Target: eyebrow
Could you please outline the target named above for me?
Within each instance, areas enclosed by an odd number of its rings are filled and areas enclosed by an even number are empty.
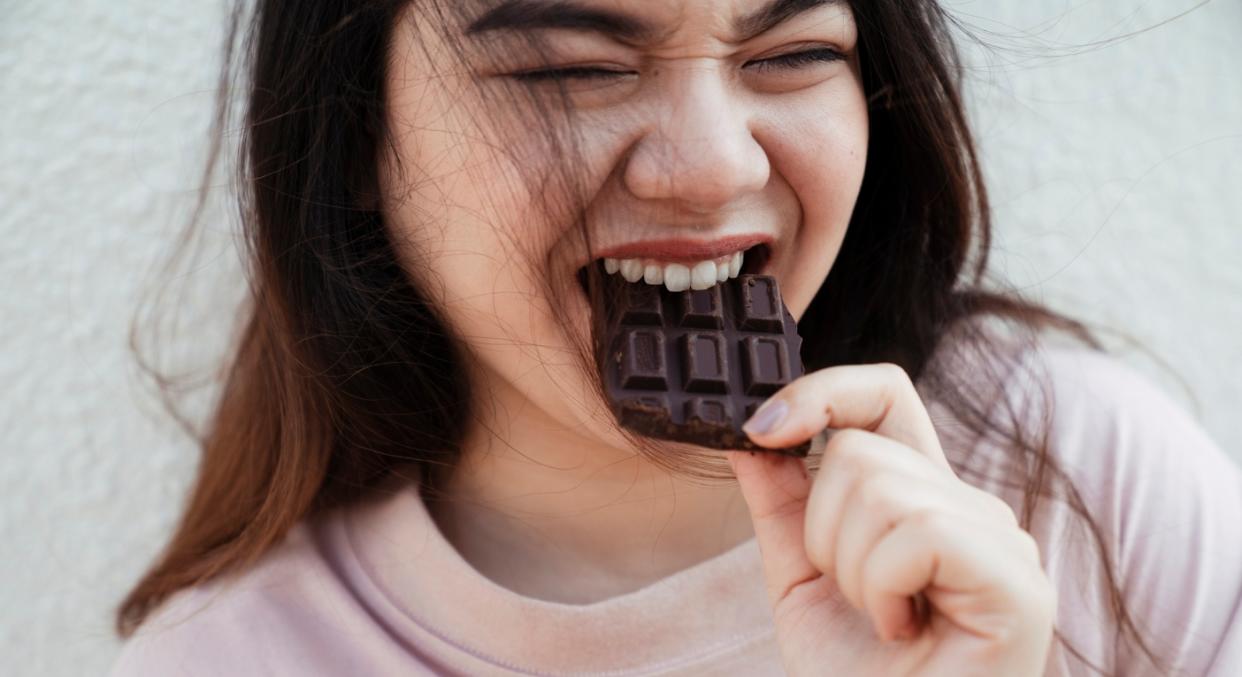
[[[657,28],[645,20],[614,10],[587,7],[564,0],[506,0],[487,11],[470,23],[465,32],[468,36],[494,31],[512,31],[546,29],[565,29],[595,32],[629,42],[650,42],[657,34]],[[798,15],[822,6],[836,6],[846,4],[846,0],[770,0],[765,6],[739,19],[733,27],[738,42],[751,39]]]

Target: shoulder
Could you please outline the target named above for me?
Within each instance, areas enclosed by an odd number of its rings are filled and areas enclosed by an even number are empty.
[[[297,524],[279,545],[268,552],[252,568],[178,591],[155,610],[122,647],[110,674],[114,677],[145,675],[182,675],[321,674],[322,664],[308,664],[315,638],[326,639],[332,636],[334,612],[350,604],[349,597],[323,556],[313,530],[304,523]]]
[[[1048,426],[1049,452],[1075,482],[1096,518],[1105,519],[1116,539],[1122,576],[1140,576],[1144,550],[1175,540],[1193,548],[1179,552],[1202,568],[1232,562],[1242,565],[1242,542],[1232,538],[1225,542],[1191,542],[1242,524],[1242,470],[1207,433],[1188,411],[1146,376],[1111,355],[1083,348],[1053,347],[1027,358],[1035,363],[1031,369],[1050,400],[1033,408]],[[1160,553],[1167,559],[1175,553]]]
[[[1098,521],[1115,559],[1116,577],[1132,616],[1154,642],[1153,649],[1188,674],[1242,674],[1242,538],[1242,470],[1181,405],[1145,377],[1116,359],[1094,351],[1061,348],[1045,351],[1053,401],[1051,451],[1080,488],[1084,508]],[[1131,675],[1147,664],[1133,651],[1118,655],[1118,667]]]
[[[1242,471],[1180,404],[1135,370],[1116,359],[1097,352],[1061,348],[1045,352],[1054,404],[1050,450],[1077,485],[1084,509],[1095,518],[1115,562],[1116,579],[1132,618],[1145,630],[1156,654],[1187,674],[1242,674],[1242,538]],[[1146,674],[1149,661],[1125,644],[1115,657],[1122,674]],[[1071,562],[1063,569],[1068,579],[1073,570]]]
[[[1049,452],[1070,476],[1095,489],[1093,496],[1110,496],[1116,508],[1141,504],[1148,508],[1177,504],[1189,509],[1208,501],[1225,510],[1242,509],[1242,474],[1236,461],[1229,457],[1192,415],[1178,402],[1146,376],[1113,355],[1083,346],[1042,342],[1021,352],[1014,361],[1003,400],[1029,430],[1046,430]],[[1137,536],[1134,525],[1125,523],[1127,515],[1117,514],[1117,526],[1123,537]]]
[[[1147,377],[1114,355],[1046,334],[1029,341],[1015,338],[991,326],[974,325],[976,331],[963,337],[956,334],[937,351],[930,385],[921,387],[935,421],[943,422],[946,438],[969,453],[958,461],[986,463],[992,460],[975,447],[985,441],[970,437],[962,411],[970,407],[975,421],[988,421],[1008,431],[1018,426],[1028,442],[1036,443],[1044,434],[1056,460],[1080,473],[1099,479],[1101,470],[1109,477],[1126,481],[1117,488],[1140,490],[1154,467],[1167,467],[1175,476],[1205,475],[1232,483],[1242,475],[1236,462],[1227,456],[1189,412]]]
[[[1150,668],[1124,640],[1114,654],[1112,582],[1123,592],[1125,607],[1157,654],[1189,674],[1209,674],[1242,660],[1242,579],[1242,471],[1181,405],[1145,376],[1116,357],[1083,346],[1042,339],[1030,346],[1018,342],[994,344],[996,360],[984,365],[978,358],[954,363],[958,373],[977,370],[961,379],[979,400],[979,413],[1011,430],[1016,422],[1028,444],[1045,445],[1053,466],[1044,469],[1049,481],[1048,495],[1041,497],[1029,529],[1040,545],[1046,568],[1059,590],[1058,627],[1078,650],[1122,674],[1150,674]],[[946,423],[945,447],[964,479],[1005,498],[1019,515],[1024,504],[1020,481],[1039,466],[1036,453],[1019,453],[999,439],[966,435],[959,423]],[[1100,544],[1112,559],[1106,571],[1100,560]],[[953,355],[972,355],[970,347]]]

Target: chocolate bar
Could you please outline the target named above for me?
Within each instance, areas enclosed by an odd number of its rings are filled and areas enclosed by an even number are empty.
[[[704,290],[668,291],[665,287],[639,283],[626,283],[614,312],[608,357],[604,365],[604,380],[614,414],[622,426],[648,437],[690,443],[722,450],[771,451],[805,458],[811,442],[779,450],[754,444],[740,427],[768,397],[804,372],[796,323],[782,301],[775,277],[744,274]]]

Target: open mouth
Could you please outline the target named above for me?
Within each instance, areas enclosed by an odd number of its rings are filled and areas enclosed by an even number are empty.
[[[770,244],[761,243],[718,260],[683,264],[636,260],[619,261],[612,259],[597,259],[589,265],[596,266],[605,279],[612,277],[634,284],[647,284],[666,287],[671,291],[683,291],[687,289],[704,289],[742,274],[764,274],[771,258]],[[587,288],[587,267],[583,266],[577,273],[578,281],[585,294]]]

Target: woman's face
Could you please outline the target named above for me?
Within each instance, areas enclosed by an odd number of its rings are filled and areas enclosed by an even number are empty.
[[[867,151],[868,118],[856,55],[857,29],[847,3],[822,0],[509,0],[441,14],[421,8],[410,9],[395,28],[387,86],[390,123],[397,142],[380,163],[385,214],[409,274],[439,305],[468,350],[477,386],[522,416],[538,415],[589,442],[619,444],[615,429],[573,352],[590,330],[588,300],[576,278],[580,268],[616,258],[619,274],[676,288],[713,283],[736,270],[735,252],[766,243],[766,257],[754,251],[746,271],[775,275],[793,317],[800,318],[835,261],[861,184]]]

